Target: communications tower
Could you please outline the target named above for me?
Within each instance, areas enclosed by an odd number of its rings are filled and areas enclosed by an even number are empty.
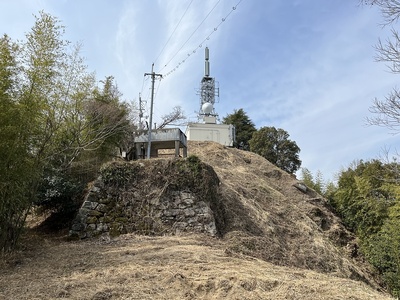
[[[203,119],[204,123],[216,123],[216,119],[218,115],[215,111],[214,105],[216,101],[219,97],[219,89],[218,84],[213,77],[210,77],[210,71],[209,50],[207,46],[205,49],[205,69],[204,76],[201,80],[200,87],[198,94],[200,95],[200,102],[199,119]]]
[[[200,109],[198,113],[198,119],[202,121],[197,123],[189,123],[186,129],[186,133],[188,140],[197,141],[211,141],[219,143],[225,146],[233,147],[235,140],[235,127],[231,124],[217,124],[217,113],[215,112],[214,105],[217,99],[219,99],[219,91],[218,82],[216,82],[214,78],[210,77],[209,49],[206,46],[205,51],[205,72],[200,84],[200,88],[198,92],[200,96]]]

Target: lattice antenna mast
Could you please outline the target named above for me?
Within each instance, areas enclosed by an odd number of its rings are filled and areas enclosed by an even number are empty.
[[[139,93],[139,130],[143,130],[143,124],[142,120],[144,115],[143,116],[144,108],[143,102],[141,97],[141,93]]]
[[[200,96],[200,105],[199,118],[206,116],[209,117],[215,117],[218,115],[215,111],[214,105],[219,96],[219,91],[218,82],[216,82],[214,78],[210,77],[210,71],[209,50],[207,46],[205,49],[205,72],[200,84],[200,88],[198,93]]]

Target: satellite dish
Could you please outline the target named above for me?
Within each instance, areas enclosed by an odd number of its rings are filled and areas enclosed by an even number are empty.
[[[201,108],[204,114],[211,114],[213,110],[213,105],[211,103],[207,102],[205,102],[202,106],[202,108]]]

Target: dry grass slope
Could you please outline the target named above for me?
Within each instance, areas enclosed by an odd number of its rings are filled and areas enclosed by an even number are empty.
[[[30,246],[35,250],[30,250],[21,256],[16,255],[8,260],[8,266],[2,268],[0,276],[0,299],[90,299],[95,300],[118,299],[337,299],[391,299],[361,282],[340,278],[302,269],[277,266],[259,259],[232,253],[226,250],[230,243],[204,236],[154,237],[147,237],[128,234],[111,240],[91,240],[76,242],[58,242],[54,240],[43,240],[41,245]]]
[[[227,149],[216,143],[200,143],[190,142],[190,154],[198,155],[202,160],[212,166],[221,180],[221,196],[226,204],[227,224],[225,239],[230,241],[229,246],[233,251],[256,257],[278,265],[309,269],[341,277],[362,280],[377,288],[375,281],[369,274],[368,267],[354,250],[354,236],[346,230],[341,221],[333,212],[326,200],[310,189],[305,194],[293,186],[299,183],[295,177],[281,170],[256,154],[236,149]]]
[[[189,143],[189,154],[194,154],[213,167],[221,181],[219,196],[224,205],[224,217],[220,222],[221,238],[190,234],[179,236],[148,237],[130,234],[111,239],[106,237],[82,241],[66,241],[65,238],[29,231],[23,241],[24,249],[1,259],[0,264],[0,299],[90,299],[95,300],[118,299],[358,299],[392,299],[380,290],[362,259],[348,247],[354,243],[353,236],[347,232],[324,199],[311,190],[304,194],[293,186],[298,181],[255,154],[234,149],[228,149],[214,143]]]

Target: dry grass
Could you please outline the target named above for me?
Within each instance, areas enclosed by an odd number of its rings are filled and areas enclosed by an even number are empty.
[[[128,234],[112,239],[106,237],[82,241],[68,241],[63,237],[30,231],[25,235],[22,250],[0,260],[0,299],[89,299],[96,300],[119,299],[359,299],[392,299],[381,290],[368,266],[358,252],[354,255],[348,247],[355,243],[354,236],[346,230],[324,199],[311,190],[306,195],[292,186],[297,183],[296,178],[278,169],[264,159],[252,153],[224,147],[214,143],[199,143],[189,142],[189,154],[194,154],[213,167],[221,181],[219,196],[224,208],[220,239],[197,235],[150,237]]]
[[[325,199],[310,189],[306,195],[294,187],[298,181],[294,176],[284,172],[256,154],[236,149],[228,149],[216,143],[196,142],[189,142],[190,154],[194,154],[213,167],[221,181],[220,187],[222,200],[226,205],[227,228],[224,238],[230,240],[230,249],[265,260],[277,265],[309,269],[342,277],[363,280],[373,286],[378,287],[367,265],[359,253],[351,257],[348,247],[355,243],[354,236],[344,228],[340,220],[332,211]]]
[[[147,237],[128,234],[112,240],[103,239],[75,242],[62,242],[39,236],[35,238],[39,244],[29,246],[24,252],[8,258],[0,274],[0,299],[91,299],[95,300],[116,299],[336,299],[391,299],[363,283],[346,279],[334,277],[303,269],[280,267],[258,259],[230,252],[225,241],[203,236]]]

